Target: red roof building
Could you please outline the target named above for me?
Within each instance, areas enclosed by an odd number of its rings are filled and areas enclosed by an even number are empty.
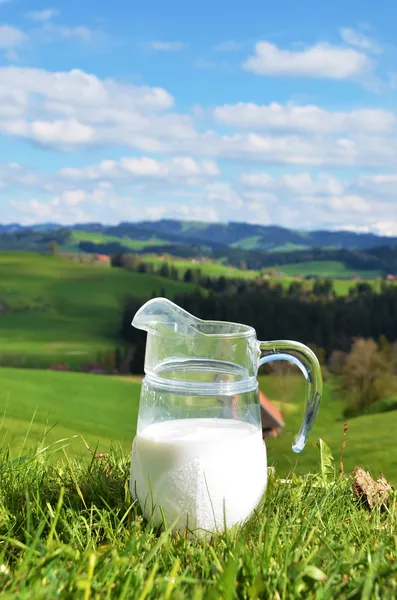
[[[111,260],[109,256],[102,254],[97,254],[96,257],[97,262],[99,262],[105,264],[110,264]]]
[[[263,437],[278,437],[282,428],[284,425],[284,420],[281,412],[265,395],[262,391],[259,391],[259,395],[261,414]]]

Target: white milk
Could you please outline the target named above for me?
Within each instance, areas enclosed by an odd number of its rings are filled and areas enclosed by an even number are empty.
[[[244,422],[230,419],[204,418],[163,421],[149,425],[134,438],[131,474],[131,486],[133,497],[137,496],[146,518],[153,517],[155,523],[160,525],[162,518],[158,506],[164,511],[168,527],[179,517],[175,530],[183,530],[187,523],[189,529],[224,530],[224,522],[229,527],[248,518],[260,502],[266,488],[267,480],[266,449],[259,428]]]

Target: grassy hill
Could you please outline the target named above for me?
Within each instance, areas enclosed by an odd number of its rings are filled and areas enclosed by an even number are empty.
[[[295,275],[312,275],[316,274],[320,277],[331,277],[334,281],[334,289],[336,294],[342,296],[348,294],[350,289],[356,285],[354,281],[348,278],[357,275],[378,289],[379,285],[376,278],[381,272],[354,270],[346,268],[342,262],[334,261],[315,261],[277,266],[261,271],[240,269],[226,265],[221,262],[210,261],[193,263],[188,259],[169,258],[165,259],[152,255],[142,255],[141,259],[145,262],[151,263],[158,269],[165,261],[177,269],[180,275],[184,274],[187,269],[200,269],[203,275],[214,277],[253,279],[265,272],[274,273],[278,271],[284,275],[278,276],[271,276],[271,282],[275,284],[281,284],[284,288],[288,288],[294,280]],[[302,283],[307,290],[313,286],[313,281],[307,280]]]
[[[102,265],[75,263],[69,260],[45,255],[18,253],[0,253],[0,304],[6,308],[0,315],[0,353],[20,353],[40,358],[47,357],[49,362],[56,362],[66,358],[68,362],[94,358],[99,349],[113,346],[120,324],[122,300],[127,293],[143,299],[150,298],[153,292],[159,294],[163,287],[168,297],[194,288],[190,285],[151,275],[135,273]]]
[[[0,415],[4,415],[1,434],[4,445],[11,443],[15,453],[19,451],[28,432],[27,447],[41,440],[47,422],[47,427],[55,426],[46,437],[47,443],[81,434],[92,447],[98,443],[99,452],[107,451],[111,442],[119,442],[128,450],[135,432],[140,389],[139,378],[127,378],[17,369],[0,369]],[[298,473],[316,472],[318,465],[318,452],[316,441],[320,437],[329,444],[338,463],[343,430],[343,404],[334,392],[332,381],[326,383],[320,411],[311,437],[303,453],[299,455],[292,453],[291,444],[300,424],[304,401],[304,380],[299,376],[270,376],[260,378],[260,386],[270,398],[278,404],[283,412],[286,425],[281,438],[267,440],[269,464],[275,464],[279,474],[287,474],[293,466]],[[397,456],[395,452],[395,430],[397,426],[397,410],[386,413],[359,417],[350,420],[344,460],[346,470],[351,470],[358,464],[366,466],[376,473],[383,472],[390,481],[397,485]],[[69,450],[70,455],[87,453],[81,440],[74,440]]]
[[[286,473],[293,467],[300,473],[314,472],[318,463],[318,450],[315,443],[320,436],[330,446],[338,466],[344,423],[343,412],[344,404],[338,396],[331,381],[326,382],[320,409],[315,425],[306,447],[300,455],[293,454],[291,444],[300,426],[304,410],[305,390],[304,380],[299,376],[272,376],[260,378],[260,388],[280,407],[285,419],[285,426],[281,438],[268,440],[267,445],[270,459],[280,471]],[[397,426],[397,410],[385,413],[362,416],[350,419],[348,429],[344,459],[345,470],[350,471],[358,464],[370,469],[378,476],[381,472],[397,486],[397,455],[395,451],[395,430]]]
[[[189,259],[172,258],[165,260],[177,269],[180,275],[183,275],[187,269],[200,269],[203,274],[212,277],[218,277],[223,276],[229,278],[245,278],[250,279],[258,277],[260,271],[241,269],[224,264],[219,261],[193,262]],[[165,261],[164,259],[154,255],[142,255],[141,259],[145,262],[153,264],[158,269]]]
[[[297,263],[285,264],[278,267],[274,267],[275,270],[279,270],[287,275],[292,276],[299,274],[303,276],[313,274],[324,277],[329,277],[337,279],[347,279],[355,276],[359,276],[363,279],[372,280],[382,276],[382,272],[374,270],[356,270],[346,267],[342,261],[309,261],[304,263]]]
[[[72,599],[92,600],[101,598],[125,600],[200,600],[250,598],[333,600],[337,599],[392,600],[397,594],[396,559],[396,537],[397,514],[395,510],[368,510],[353,497],[351,477],[327,483],[322,482],[318,465],[315,477],[295,477],[291,485],[272,477],[269,483],[265,502],[247,526],[213,534],[211,540],[182,535],[172,535],[170,528],[160,531],[143,519],[139,506],[132,502],[128,489],[129,459],[119,452],[112,452],[107,458],[89,464],[78,461],[67,462],[63,456],[55,463],[42,456],[18,465],[7,463],[7,457],[1,454],[2,480],[0,503],[2,510],[0,595],[5,600],[68,600]],[[395,505],[395,494],[390,506]]]
[[[81,230],[72,230],[70,241],[66,246],[61,246],[61,249],[67,251],[78,251],[80,242],[86,242],[84,241],[92,242],[96,244],[120,243],[127,249],[134,251],[138,251],[148,246],[165,245],[168,243],[164,240],[159,240],[156,236],[150,237],[146,240],[133,239],[127,236],[118,237],[103,233],[93,232]]]
[[[126,449],[130,449],[136,426],[140,389],[140,384],[114,377],[27,369],[0,368],[0,437],[3,448],[10,445],[14,456],[19,455],[25,444],[25,449],[34,446],[42,440],[45,430],[49,430],[44,441],[44,446],[65,438],[81,435],[94,450],[98,444],[98,452],[107,452],[112,442],[121,443]],[[82,455],[89,455],[81,439],[70,440],[68,453],[73,456]]]

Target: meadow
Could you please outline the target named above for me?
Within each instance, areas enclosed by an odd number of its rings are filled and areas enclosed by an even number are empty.
[[[24,366],[23,360],[36,361],[37,366],[65,361],[72,365],[79,365],[85,360],[95,360],[98,352],[113,347],[120,325],[123,298],[128,294],[144,299],[165,291],[167,297],[194,290],[195,285],[150,274],[143,274],[98,264],[77,263],[61,257],[26,253],[0,253],[0,354],[11,356],[19,357],[15,365]],[[175,266],[182,273],[188,268],[200,268],[204,273],[214,277],[257,277],[257,272],[231,268],[219,263],[193,264],[187,260],[175,261]],[[334,279],[334,290],[339,295],[346,295],[355,283],[348,280]],[[270,281],[287,287],[294,281],[293,277],[275,277]],[[304,281],[304,287],[309,288],[313,285],[311,281]],[[159,257],[146,260],[154,260],[158,266],[162,261]],[[376,280],[371,285],[380,286]]]
[[[119,443],[126,451],[130,448],[136,429],[140,389],[140,377],[120,377],[56,372],[43,370],[2,368],[0,372],[0,414],[2,419],[1,436],[3,447],[10,446],[14,458],[25,449],[31,448],[40,442],[46,446],[60,440],[64,440],[61,445],[68,445],[70,456],[90,458],[82,437],[92,449],[98,446],[98,453],[107,452],[112,443]],[[299,375],[280,376],[272,375],[259,377],[260,388],[279,406],[284,416],[285,425],[280,438],[267,440],[269,464],[275,466],[278,474],[285,475],[292,469],[299,474],[315,473],[318,466],[318,452],[316,444],[318,438],[324,439],[336,457],[339,457],[344,425],[343,412],[345,404],[338,396],[333,378],[326,382],[319,415],[306,448],[300,456],[292,452],[291,445],[301,421],[305,396],[304,381]],[[397,411],[391,412],[357,417],[349,421],[344,460],[346,469],[350,472],[357,464],[370,469],[378,476],[381,472],[397,486],[397,456],[395,452],[395,430],[397,426]]]
[[[65,361],[80,364],[85,360],[95,360],[98,351],[114,346],[120,324],[123,298],[128,294],[144,299],[165,290],[168,297],[194,289],[192,285],[155,276],[136,273],[99,264],[79,264],[67,259],[53,256],[23,253],[0,253],[0,303],[5,309],[0,314],[0,353],[25,357],[31,361],[35,359],[38,364],[48,364]]]
[[[397,596],[396,493],[391,493],[389,509],[368,511],[353,495],[351,477],[334,478],[321,476],[319,460],[316,475],[308,477],[293,476],[291,484],[271,475],[265,502],[247,525],[225,533],[220,532],[205,540],[172,534],[170,526],[161,531],[154,529],[152,523],[143,520],[138,506],[131,502],[128,486],[129,456],[118,449],[113,449],[108,456],[87,463],[70,459],[66,450],[56,463],[43,453],[27,456],[24,461],[10,462],[3,453],[0,457],[1,485],[0,492],[1,527],[0,563],[0,592],[3,599],[61,599],[178,600],[231,600],[244,598],[258,600],[361,598],[365,600],[392,600]]]
[[[105,244],[110,243],[121,244],[126,248],[132,251],[138,251],[148,246],[167,245],[166,241],[153,237],[146,240],[134,240],[127,236],[121,238],[101,233],[77,230],[73,230],[71,233],[71,239],[69,244],[61,249],[67,251],[78,251],[78,243],[86,241],[98,244]]]
[[[215,261],[193,262],[191,260],[165,256],[161,258],[156,255],[141,255],[142,260],[153,265],[155,269],[159,269],[164,262],[176,268],[181,278],[188,269],[194,270],[199,268],[204,276],[249,279],[253,279],[264,276],[269,278],[271,284],[280,284],[286,289],[296,280],[296,276],[316,275],[320,277],[333,279],[333,289],[338,296],[344,296],[348,294],[350,289],[357,284],[352,278],[356,276],[369,283],[376,290],[380,289],[381,273],[377,271],[354,271],[346,267],[342,262],[334,261],[311,261],[304,263],[294,263],[277,266],[260,271],[237,268]],[[304,289],[310,290],[313,286],[313,280],[303,280]]]
[[[370,511],[353,496],[350,473],[358,465],[370,469],[375,478],[382,472],[391,484],[397,486],[397,461],[394,432],[397,426],[397,411],[350,418],[343,457],[344,475],[338,476],[339,457],[344,427],[343,411],[347,399],[339,396],[336,379],[328,375],[318,418],[305,450],[297,456],[290,447],[302,419],[305,385],[301,375],[260,375],[259,386],[282,410],[286,423],[280,437],[267,440],[269,466],[274,466],[265,502],[247,525],[205,540],[172,535],[170,529],[157,530],[142,518],[139,506],[132,502],[128,488],[130,448],[136,430],[141,378],[1,367],[0,372],[0,592],[2,599],[18,599],[161,599],[226,600],[239,599],[317,599],[352,598],[391,600],[397,596],[396,493],[391,493],[389,509]],[[0,331],[0,352],[33,357],[42,362],[93,360],[99,350],[114,346],[120,321],[122,300],[128,292],[145,299],[164,289],[169,297],[195,286],[153,275],[141,274],[99,265],[79,264],[58,257],[4,253],[0,255]],[[317,439],[326,441],[334,455],[335,476],[327,475],[321,468]],[[339,293],[347,293],[353,282],[338,280]]]

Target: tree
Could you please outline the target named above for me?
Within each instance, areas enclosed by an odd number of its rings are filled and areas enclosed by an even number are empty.
[[[288,289],[288,294],[292,297],[297,298],[301,296],[303,292],[303,283],[300,281],[293,281],[290,285]]]
[[[126,269],[134,271],[138,270],[141,263],[142,262],[139,256],[135,254],[131,253],[127,253],[122,255],[122,266]]]
[[[189,268],[185,271],[183,279],[187,283],[192,283],[193,281],[193,273],[191,269]]]
[[[158,271],[158,274],[163,277],[167,277],[167,279],[170,275],[170,268],[167,262],[164,262],[160,267]]]
[[[351,403],[346,412],[346,416],[363,413],[365,409],[378,400],[387,397],[393,393],[393,382],[390,370],[390,365],[386,362],[375,341],[371,339],[365,339],[359,338],[354,341],[351,351],[346,360],[341,381],[341,387],[348,395]]]
[[[347,353],[340,350],[334,350],[331,354],[328,363],[328,370],[333,374],[339,376],[343,374],[345,368],[347,357]]]
[[[173,266],[171,266],[170,275],[171,279],[175,280],[176,282],[179,278],[179,274],[177,269]]]
[[[323,296],[328,297],[332,295],[333,291],[333,283],[332,279],[328,278],[323,280],[320,279],[316,279],[313,286],[313,294],[316,296]]]
[[[59,251],[59,246],[57,241],[53,240],[52,240],[49,245],[49,251],[52,256],[57,256]]]

